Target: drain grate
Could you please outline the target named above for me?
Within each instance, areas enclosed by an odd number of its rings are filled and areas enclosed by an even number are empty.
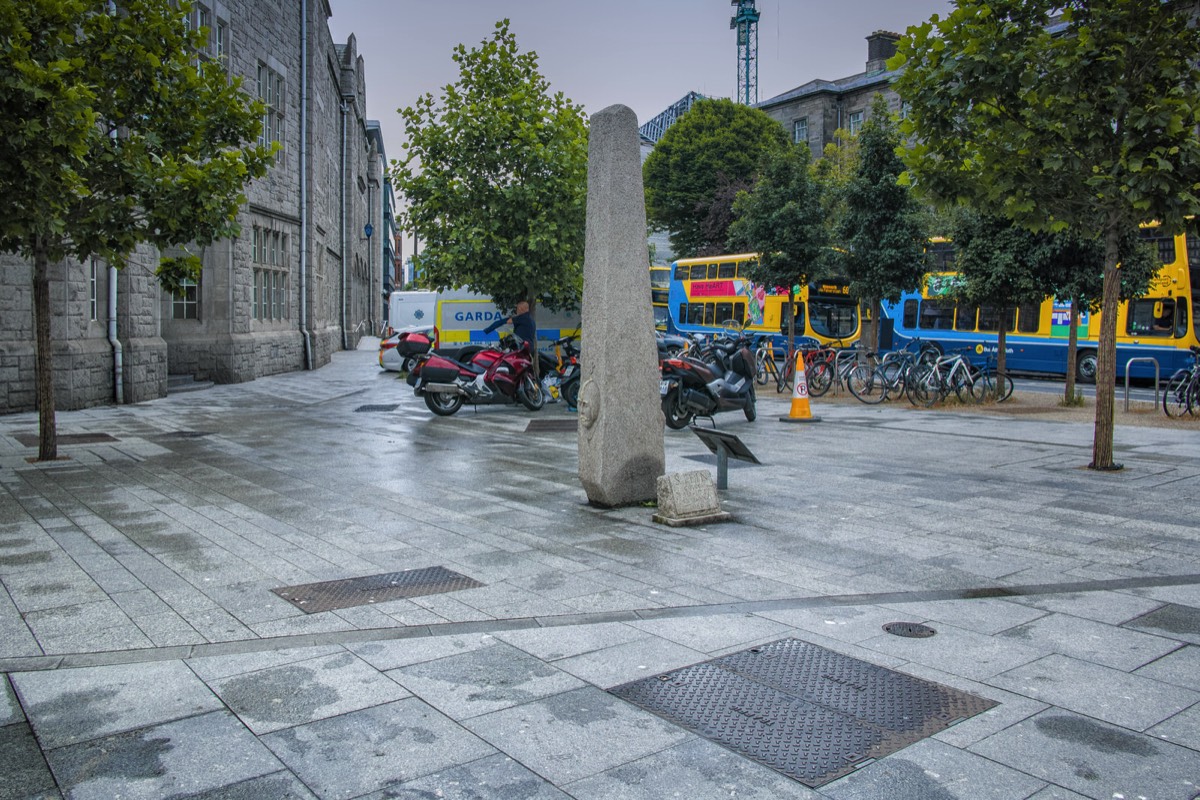
[[[397,599],[429,595],[482,587],[482,583],[443,567],[439,566],[377,575],[329,581],[274,589],[270,590],[306,613],[315,613],[372,604]]]
[[[541,432],[576,432],[578,429],[578,421],[575,419],[541,419],[529,421],[525,430],[526,433]]]
[[[371,412],[391,412],[396,410],[399,406],[399,404],[366,404],[353,409],[355,413]]]
[[[77,434],[57,434],[57,441],[58,445],[80,445],[119,442],[120,440],[108,434],[100,433],[79,433]],[[15,433],[14,438],[25,447],[37,447],[39,443],[39,434]]]
[[[936,629],[919,623],[907,622],[892,622],[882,626],[883,630],[890,634],[908,638],[927,638],[936,634]]]
[[[785,639],[672,672],[615,687],[610,692],[813,788],[848,774],[867,761],[877,759],[995,706],[995,702],[887,669],[794,639]]]

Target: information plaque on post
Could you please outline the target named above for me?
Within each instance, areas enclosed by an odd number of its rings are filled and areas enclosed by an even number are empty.
[[[700,428],[694,425],[689,428],[717,457],[717,489],[722,490],[728,489],[728,457],[756,464],[762,464],[741,439],[734,434],[716,429]]]

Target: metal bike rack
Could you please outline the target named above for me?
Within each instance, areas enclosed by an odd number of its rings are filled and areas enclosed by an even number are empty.
[[[1124,411],[1129,412],[1129,397],[1130,365],[1136,362],[1148,362],[1153,363],[1155,374],[1155,408],[1159,407],[1159,394],[1160,368],[1157,359],[1152,357],[1137,357],[1129,359],[1126,363],[1126,368],[1124,390]]]

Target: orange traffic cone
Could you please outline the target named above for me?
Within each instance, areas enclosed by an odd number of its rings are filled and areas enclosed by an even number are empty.
[[[794,387],[789,415],[779,418],[782,422],[798,423],[819,422],[820,418],[812,415],[810,407],[808,387],[806,377],[804,357],[802,352],[796,352],[796,361]]]

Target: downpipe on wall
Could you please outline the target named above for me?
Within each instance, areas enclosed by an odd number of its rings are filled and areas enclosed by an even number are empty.
[[[119,405],[124,403],[123,376],[123,349],[118,337],[117,314],[117,278],[118,272],[115,266],[110,265],[108,269],[108,313],[107,326],[108,340],[113,350],[114,388],[114,402]]]
[[[349,350],[347,323],[347,260],[348,256],[347,205],[347,151],[346,153],[348,104],[344,98],[341,103],[341,174],[340,178],[341,212],[341,319],[342,344],[343,350]]]
[[[307,98],[309,89],[308,62],[308,0],[301,0],[301,60],[300,137],[299,175],[300,179],[300,259],[298,296],[300,330],[302,334],[305,369],[311,371],[313,367],[312,334],[308,324],[308,255],[309,249],[308,226],[308,154],[307,131],[308,125]]]

